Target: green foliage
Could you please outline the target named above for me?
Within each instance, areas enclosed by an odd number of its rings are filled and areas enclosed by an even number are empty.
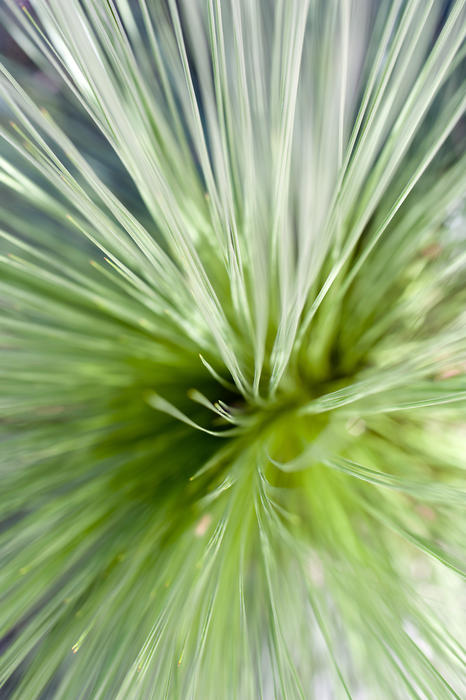
[[[0,426],[2,483],[0,501],[0,693],[13,698],[172,699],[464,698],[464,635],[458,603],[464,593],[466,377],[466,296],[464,108],[465,1],[403,0],[276,0],[29,0],[0,0],[0,18],[30,61],[27,67],[6,57],[0,67]]]

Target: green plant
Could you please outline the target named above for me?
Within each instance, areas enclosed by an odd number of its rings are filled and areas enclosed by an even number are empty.
[[[0,418],[2,487],[0,501],[1,682],[6,696],[29,698],[407,698],[464,697],[464,650],[458,610],[464,549],[466,360],[464,194],[466,172],[463,148],[465,2],[325,0],[50,0],[0,0],[0,17],[32,64],[5,57],[0,72],[1,117]]]

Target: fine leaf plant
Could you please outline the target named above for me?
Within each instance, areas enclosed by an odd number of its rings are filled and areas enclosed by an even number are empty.
[[[15,699],[184,700],[465,698],[464,580],[466,431],[465,51],[466,2],[455,0],[0,0],[0,21],[9,37],[0,47],[0,694]]]

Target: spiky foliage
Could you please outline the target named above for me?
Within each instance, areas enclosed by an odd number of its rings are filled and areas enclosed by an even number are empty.
[[[465,1],[424,0],[184,0],[30,0],[0,0],[1,19],[30,61],[29,67],[5,58],[1,72],[1,423],[1,679],[4,695],[19,698],[196,698],[465,698],[460,610],[465,493],[465,235],[461,198],[466,180],[463,146]]]

